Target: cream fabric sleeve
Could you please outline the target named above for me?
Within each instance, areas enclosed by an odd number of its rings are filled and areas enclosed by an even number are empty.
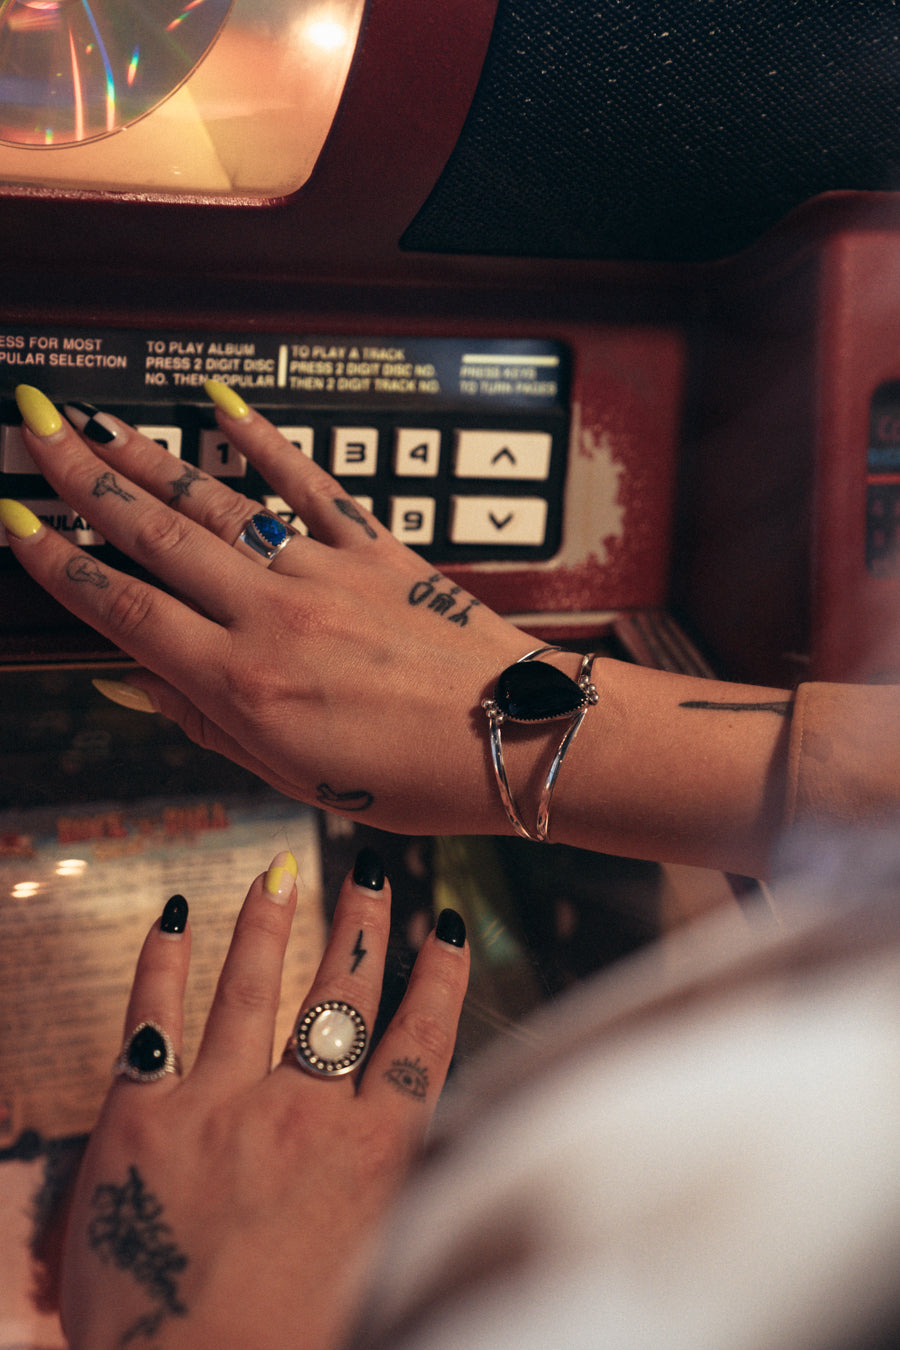
[[[828,826],[862,823],[880,825],[900,816],[900,687],[812,683],[800,685],[796,695],[790,740],[785,818],[787,828],[797,825]]]

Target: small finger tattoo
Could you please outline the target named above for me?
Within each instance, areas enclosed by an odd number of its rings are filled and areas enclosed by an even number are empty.
[[[342,792],[338,792],[326,782],[321,782],[316,789],[316,800],[322,805],[331,809],[352,812],[361,812],[367,810],[374,802],[374,796],[365,789],[355,789]]]
[[[790,700],[780,700],[768,702],[720,702],[701,700],[682,702],[679,706],[684,708],[702,710],[741,712],[767,712],[782,716],[788,716],[791,711],[792,705]]]
[[[335,498],[334,503],[337,509],[347,518],[361,527],[369,538],[376,539],[378,534],[365,519],[357,507],[351,500],[344,498]]]
[[[79,556],[69,560],[65,567],[66,574],[71,580],[81,583],[86,583],[98,589],[106,588],[109,584],[108,578],[93,559],[85,556]]]
[[[194,483],[208,480],[193,465],[186,465],[183,472],[177,480],[171,480],[169,484],[173,490],[173,494],[170,500],[170,505],[175,503],[179,498],[189,496]]]
[[[413,1060],[406,1058],[394,1061],[384,1075],[385,1079],[395,1087],[397,1091],[416,1100],[424,1100],[429,1086],[428,1070],[417,1058]]]
[[[352,953],[354,960],[351,969],[351,973],[355,973],[367,953],[367,949],[362,946],[363,934],[363,930],[359,930],[358,936]]]
[[[92,493],[96,498],[111,494],[120,497],[123,501],[130,502],[136,500],[135,495],[128,492],[118,483],[115,474],[111,471],[107,471],[96,480]]]
[[[144,1288],[155,1305],[153,1311],[137,1319],[120,1337],[119,1344],[125,1346],[139,1338],[154,1339],[166,1316],[184,1317],[188,1310],[181,1298],[177,1279],[188,1265],[188,1259],[173,1240],[171,1227],[163,1218],[163,1206],[154,1194],[148,1190],[139,1170],[132,1164],[123,1185],[101,1184],[95,1188],[91,1201],[92,1216],[87,1229],[88,1244],[101,1260],[131,1274],[135,1281]]]

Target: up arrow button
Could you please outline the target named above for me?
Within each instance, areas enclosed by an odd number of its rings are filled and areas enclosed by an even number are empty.
[[[458,429],[455,436],[453,467],[455,476],[461,478],[523,480],[537,481],[546,480],[549,474],[552,438],[548,432],[518,432],[500,429],[494,430]]]

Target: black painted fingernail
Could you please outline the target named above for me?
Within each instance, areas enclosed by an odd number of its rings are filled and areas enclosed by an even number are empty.
[[[465,947],[466,937],[466,925],[460,914],[453,909],[447,908],[440,913],[436,924],[435,935],[437,939],[450,945],[460,948]]]
[[[166,903],[160,921],[160,931],[169,934],[179,934],[184,932],[188,916],[188,905],[186,899],[181,894],[174,894]]]
[[[358,886],[377,891],[382,890],[385,882],[384,865],[379,855],[372,848],[363,848],[357,855],[353,871],[353,880]]]

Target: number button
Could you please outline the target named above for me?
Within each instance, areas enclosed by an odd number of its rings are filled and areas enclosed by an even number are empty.
[[[288,426],[284,425],[277,428],[283,436],[306,456],[312,458],[313,454],[314,436],[313,428],[305,426]]]
[[[39,474],[40,470],[27,451],[20,426],[3,425],[0,429],[0,471],[11,474]]]
[[[332,474],[347,476],[371,476],[375,474],[377,465],[378,431],[374,428],[365,427],[334,427],[332,431],[331,463]]]
[[[180,426],[142,424],[134,428],[141,434],[160,445],[172,455],[177,458],[181,458],[182,431]]]
[[[420,477],[435,477],[438,472],[440,453],[440,429],[397,428],[394,452],[394,473],[399,476]]]
[[[243,477],[246,470],[246,459],[231,442],[226,439],[218,429],[210,430],[200,431],[198,459],[198,466],[201,472],[213,477]]]
[[[392,534],[403,543],[415,546],[430,545],[434,538],[435,510],[435,499],[430,497],[402,497],[391,497],[390,506],[389,527]]]

